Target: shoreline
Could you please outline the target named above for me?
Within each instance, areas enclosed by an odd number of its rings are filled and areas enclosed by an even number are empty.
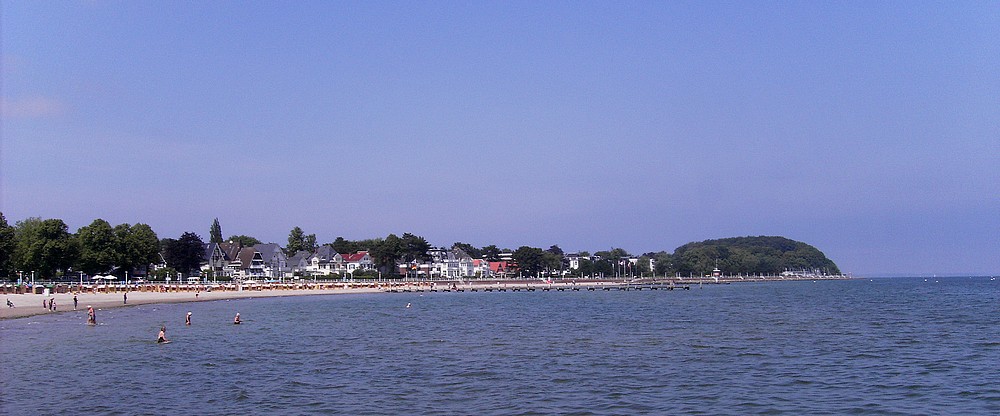
[[[23,318],[38,315],[79,312],[85,314],[89,305],[97,310],[151,304],[171,304],[191,302],[202,302],[235,299],[269,297],[366,293],[377,293],[383,290],[368,288],[338,289],[295,289],[283,290],[277,289],[233,291],[148,292],[138,291],[103,293],[82,292],[76,293],[60,293],[47,296],[38,294],[8,294],[3,296],[14,304],[14,308],[7,307],[5,303],[1,305],[0,320]],[[56,312],[42,307],[42,300],[56,299]],[[78,297],[78,305],[75,311],[73,307],[73,295]],[[126,292],[128,296],[126,305],[124,298]]]
[[[261,297],[354,294],[424,291],[444,291],[454,286],[458,290],[530,288],[534,289],[584,287],[600,287],[610,285],[658,285],[675,284],[679,286],[760,282],[822,280],[846,280],[850,277],[837,277],[811,278],[802,277],[760,279],[726,278],[717,280],[706,278],[653,280],[645,279],[628,281],[620,279],[558,279],[547,281],[535,279],[503,280],[496,279],[467,281],[449,280],[435,281],[389,282],[356,284],[344,283],[249,285],[244,290],[234,290],[231,285],[214,286],[209,284],[176,286],[157,284],[125,287],[105,286],[84,287],[82,291],[69,291],[47,295],[28,293],[5,293],[1,295],[14,304],[12,308],[0,303],[0,320],[22,318],[53,313],[86,312],[89,305],[98,310],[112,308],[151,304],[198,302]],[[54,299],[57,307],[55,312],[43,307],[42,301]],[[78,300],[77,309],[72,308],[74,294]],[[127,305],[124,297],[127,293]]]

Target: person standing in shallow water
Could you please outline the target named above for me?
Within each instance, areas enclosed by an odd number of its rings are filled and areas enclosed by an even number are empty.
[[[241,324],[240,314],[238,313],[236,313],[233,324]]]
[[[169,341],[165,338],[165,326],[161,326],[161,328],[158,335],[157,342],[158,343],[164,343]]]
[[[185,319],[185,324],[189,326],[191,325],[191,318],[192,312],[189,311],[186,316]]]
[[[93,307],[88,305],[88,324],[95,325],[96,325],[96,314],[93,308]]]

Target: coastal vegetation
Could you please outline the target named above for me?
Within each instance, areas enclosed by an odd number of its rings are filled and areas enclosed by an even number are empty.
[[[27,218],[11,226],[0,212],[0,279],[13,280],[32,272],[40,279],[84,273],[91,276],[97,274],[167,276],[171,273],[197,274],[205,259],[205,242],[195,232],[185,232],[177,238],[159,238],[149,225],[143,224],[121,224],[114,226],[102,219],[98,219],[72,233],[61,219]],[[808,244],[777,236],[727,238],[688,243],[671,252],[663,251],[634,255],[621,248],[595,252],[565,253],[557,244],[545,249],[527,246],[504,250],[495,245],[479,247],[463,242],[455,242],[449,247],[473,258],[493,262],[506,260],[525,276],[549,275],[580,276],[705,275],[716,269],[731,275],[773,275],[788,271],[839,275],[840,269],[818,249]],[[369,252],[375,270],[355,273],[355,277],[367,274],[392,276],[399,272],[398,264],[414,264],[428,261],[433,247],[425,238],[409,233],[362,240],[350,240],[340,237],[329,243],[318,244],[315,234],[307,234],[297,225],[290,232],[284,250],[289,256],[302,252],[312,252],[321,246],[329,246],[338,253]],[[210,242],[231,241],[247,248],[261,243],[257,238],[239,234],[224,239],[220,223],[216,218],[209,229]],[[161,264],[167,268],[155,272],[146,268],[149,264]]]
[[[729,274],[763,275],[778,274],[787,271],[798,271],[819,272],[825,274],[840,274],[839,268],[819,250],[808,244],[777,236],[761,236],[757,237],[737,237],[693,242],[678,247],[670,257],[675,273],[690,274],[717,268],[724,270]]]

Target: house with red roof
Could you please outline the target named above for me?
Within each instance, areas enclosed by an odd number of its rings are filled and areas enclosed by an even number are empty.
[[[370,270],[374,268],[374,263],[371,257],[367,251],[358,251],[360,252],[349,254],[342,254],[343,264],[341,271],[351,274],[356,270],[362,269],[366,270]]]

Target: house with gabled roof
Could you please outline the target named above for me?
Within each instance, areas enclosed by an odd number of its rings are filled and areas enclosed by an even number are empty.
[[[204,252],[200,269],[201,269],[203,275],[206,273],[211,273],[216,276],[221,275],[230,261],[226,256],[225,252],[220,248],[218,243],[206,243],[204,246]]]
[[[325,245],[318,248],[308,257],[306,269],[307,273],[314,275],[328,275],[340,272],[343,262],[343,257],[338,253],[329,245]]]
[[[230,267],[234,270],[234,276],[238,276],[246,278],[262,278],[266,276],[264,271],[265,267],[265,262],[261,253],[252,247],[244,247],[239,252],[236,259],[230,263]]]
[[[310,262],[308,261],[312,254],[306,251],[299,251],[288,258],[286,262],[286,268],[284,271],[284,276],[293,276],[306,274]]]
[[[287,257],[280,246],[274,243],[267,243],[254,245],[254,249],[259,252],[264,263],[263,272],[266,277],[273,279],[278,279],[284,277],[283,272],[286,268]]]
[[[474,263],[472,258],[465,251],[458,248],[451,249],[432,251],[432,256],[434,260],[434,270],[438,276],[446,278],[456,278],[474,275]]]
[[[360,252],[349,254],[342,254],[343,262],[343,267],[341,270],[352,275],[357,270],[361,269],[366,270],[370,270],[374,268],[374,263],[371,257],[367,251],[358,251]]]
[[[206,243],[201,268],[202,272],[210,272],[215,276],[232,276],[236,269],[230,266],[232,262],[236,260],[242,247],[239,243],[228,242],[222,243]]]

